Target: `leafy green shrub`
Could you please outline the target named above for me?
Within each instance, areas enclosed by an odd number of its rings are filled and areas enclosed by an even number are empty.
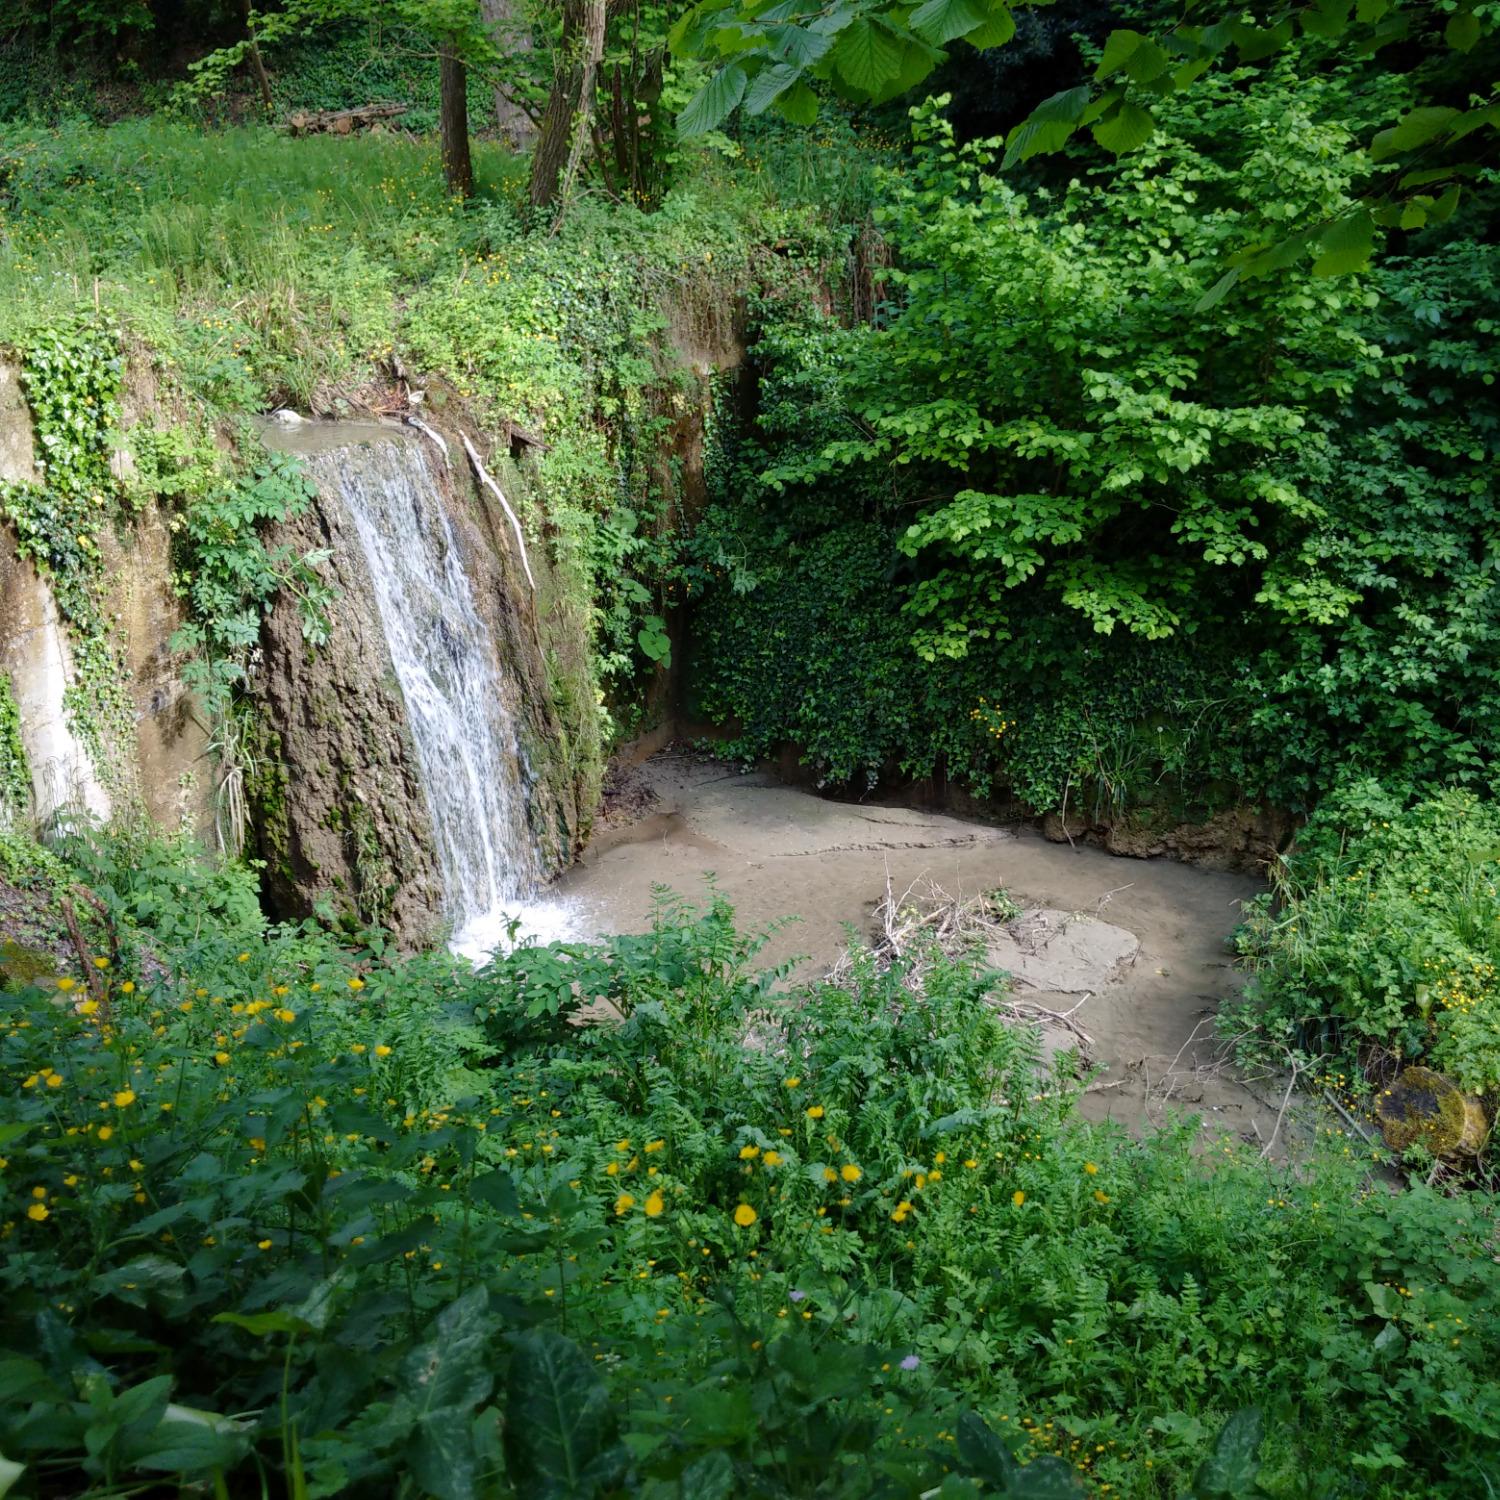
[[[1373,782],[1343,788],[1325,799],[1281,873],[1275,893],[1259,899],[1239,937],[1240,949],[1253,963],[1247,1015],[1273,1037],[1296,1046],[1353,1058],[1373,1045],[1399,1060],[1425,1060],[1471,1091],[1495,1093],[1500,1082],[1500,806],[1455,789],[1408,806]]]
[[[1489,1254],[1492,1202],[1366,1192],[1365,1167],[1351,1153],[1282,1173],[1225,1141],[1205,1158],[1192,1125],[1142,1143],[1073,1120],[1068,1097],[1035,1069],[1033,1041],[1001,1025],[983,1002],[995,976],[939,963],[921,996],[866,963],[846,986],[777,991],[720,900],[699,911],[668,902],[651,932],[602,945],[520,951],[477,973],[442,954],[407,959],[305,928],[266,928],[169,859],[113,870],[107,842],[86,868],[119,936],[119,963],[15,996],[0,1038],[3,1268],[0,1454],[25,1466],[12,1493],[102,1495],[171,1475],[230,1493],[265,1481],[295,1493],[670,1495],[746,1490],[785,1497],[1006,1493],[1213,1494],[1228,1464],[1240,1494],[1468,1495],[1493,1480],[1499,1276]],[[623,1019],[579,1026],[603,998]],[[1268,1391],[1263,1427],[1252,1413],[1224,1418]]]
[[[718,497],[696,549],[705,638],[699,678],[703,710],[732,729],[731,753],[757,754],[790,740],[836,782],[941,768],[982,794],[1006,784],[1032,807],[1118,810],[1152,799],[1205,808],[1241,795],[1303,810],[1349,772],[1482,786],[1500,742],[1500,630],[1496,630],[1494,348],[1484,336],[1500,310],[1485,229],[1432,228],[1365,278],[1326,278],[1304,263],[1208,298],[1236,245],[1281,238],[1280,224],[1313,204],[1335,218],[1368,171],[1349,130],[1397,80],[1371,90],[1305,61],[1213,83],[1187,107],[1164,101],[1152,143],[1115,163],[1079,149],[1068,180],[1024,193],[994,163],[996,142],[960,143],[932,105],[915,111],[913,160],[885,181],[878,217],[894,254],[873,326],[849,328],[801,298],[757,300],[752,420],[721,423]],[[1486,186],[1476,212],[1487,225],[1495,199]],[[1006,723],[1001,745],[971,730]]]

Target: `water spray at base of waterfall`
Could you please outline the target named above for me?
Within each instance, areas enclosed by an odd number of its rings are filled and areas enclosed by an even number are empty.
[[[448,946],[451,952],[480,966],[496,953],[506,954],[521,946],[539,946],[554,942],[581,942],[589,939],[577,907],[563,901],[542,899],[496,908],[470,920],[454,932]]]

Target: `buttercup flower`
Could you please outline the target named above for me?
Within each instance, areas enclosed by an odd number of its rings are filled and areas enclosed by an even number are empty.
[[[755,1209],[747,1203],[741,1202],[734,1211],[733,1217],[735,1224],[743,1228],[748,1228],[757,1221],[758,1215]]]

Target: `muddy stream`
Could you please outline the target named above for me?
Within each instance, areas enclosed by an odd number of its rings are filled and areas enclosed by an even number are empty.
[[[1226,946],[1244,901],[1260,888],[1253,879],[1161,860],[1120,859],[1092,847],[1052,844],[1027,827],[999,827],[923,810],[827,801],[761,773],[746,774],[685,755],[662,753],[627,772],[612,814],[556,891],[596,934],[639,930],[648,923],[655,885],[701,901],[709,873],[735,908],[741,927],[754,929],[789,915],[799,919],[773,935],[761,958],[768,964],[797,958],[799,979],[826,973],[847,942],[847,928],[868,936],[889,882],[896,895],[930,881],[954,897],[1003,888],[1024,908],[1012,968],[1025,992],[1056,1011],[1071,1011],[1090,1038],[1094,1076],[1080,1104],[1084,1115],[1138,1130],[1176,1112],[1199,1114],[1205,1131],[1268,1141],[1276,1128],[1282,1085],[1240,1077],[1216,1041],[1212,1015],[1240,982]]]

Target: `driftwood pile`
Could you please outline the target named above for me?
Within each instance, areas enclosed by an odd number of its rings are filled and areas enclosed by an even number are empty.
[[[297,111],[288,116],[285,123],[290,135],[297,136],[322,133],[345,135],[370,128],[380,122],[396,118],[404,114],[408,106],[399,103],[383,102],[340,110],[310,111]]]
[[[880,970],[903,965],[902,987],[919,999],[927,974],[936,956],[951,958],[987,953],[1022,913],[1002,891],[957,898],[927,878],[915,883],[897,896],[888,875],[885,895],[876,908],[867,952]],[[1094,1041],[1074,1017],[1089,995],[1085,995],[1067,1011],[1054,1010],[1028,997],[1024,990],[997,986],[988,1002],[1003,1019],[1018,1024],[1030,1024],[1065,1034],[1087,1065]],[[847,984],[866,949],[855,947],[844,951],[827,976],[832,983]]]

